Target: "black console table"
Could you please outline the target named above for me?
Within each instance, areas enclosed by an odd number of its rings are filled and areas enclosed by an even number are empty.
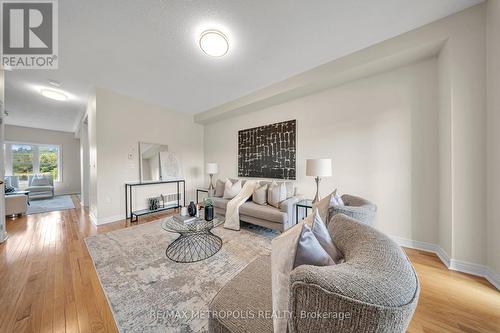
[[[136,182],[131,182],[125,183],[125,199],[126,219],[130,219],[132,223],[133,222],[137,222],[139,216],[150,214],[171,209],[181,208],[180,201],[180,186],[182,182],[183,204],[184,207],[186,205],[185,196],[185,180],[169,180],[167,181],[158,181]],[[148,208],[134,211],[133,208],[133,187],[142,186],[155,185],[159,184],[177,184],[177,204],[168,205],[154,210],[146,209]]]

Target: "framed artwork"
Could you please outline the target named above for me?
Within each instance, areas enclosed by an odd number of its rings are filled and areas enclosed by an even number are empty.
[[[296,180],[296,120],[291,120],[238,131],[238,177],[252,177]]]

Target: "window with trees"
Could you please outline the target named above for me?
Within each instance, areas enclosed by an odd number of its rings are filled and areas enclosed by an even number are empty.
[[[5,143],[5,167],[6,175],[11,175],[18,176],[21,183],[27,182],[30,175],[37,174],[51,174],[54,181],[61,181],[61,147],[57,145],[35,144],[17,143]]]

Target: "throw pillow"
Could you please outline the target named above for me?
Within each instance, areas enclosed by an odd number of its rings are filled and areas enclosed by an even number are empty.
[[[214,196],[217,197],[223,197],[224,193],[225,182],[221,180],[218,179],[216,183],[215,189],[215,193]]]
[[[293,197],[295,194],[295,186],[293,182],[292,182],[286,181],[288,182],[284,182],[286,187],[286,197],[287,199]]]
[[[286,200],[286,185],[283,183],[277,184],[277,183],[273,181],[273,182],[268,188],[268,200],[267,198],[269,205],[270,205],[274,207],[279,208],[281,202],[285,200]]]
[[[31,183],[31,186],[45,186],[49,185],[49,183],[48,179],[43,176],[34,176]]]
[[[273,313],[278,314],[283,314],[283,316],[273,316],[273,322],[274,332],[286,332],[287,326],[287,316],[289,299],[290,283],[290,274],[293,269],[298,240],[301,234],[302,226],[305,224],[311,225],[312,221],[313,215],[309,215],[308,217],[272,240],[271,245],[272,248],[271,253],[272,287],[272,293]]]
[[[295,252],[294,268],[303,265],[326,266],[334,265],[335,263],[328,253],[325,250],[320,243],[311,229],[307,224],[304,224],[302,228],[300,236],[298,241],[296,253]]]
[[[342,206],[344,206],[344,203],[340,195],[337,190],[335,190],[335,194],[334,195],[337,202],[337,205]]]
[[[331,204],[331,198],[333,194],[334,196],[334,192],[333,192],[328,195],[315,204],[314,204],[312,208],[314,212],[317,208],[319,212],[320,216],[323,221],[329,221],[327,220],[328,214],[328,210]]]
[[[245,185],[246,181],[245,179],[239,180],[241,179],[237,179],[231,178],[230,179],[233,184],[237,182],[237,181],[241,181],[241,186],[243,187]]]
[[[228,199],[232,199],[240,192],[242,187],[241,185],[241,181],[238,180],[237,182],[233,184],[231,180],[227,180],[225,184],[223,198]]]
[[[331,195],[330,198],[330,206],[339,205],[336,195],[337,195],[337,189],[335,189]]]
[[[268,185],[262,185],[257,187],[256,188],[252,196],[252,201],[257,204],[262,205],[267,205],[267,191]]]
[[[323,248],[333,260],[335,263],[339,263],[342,258],[342,255],[335,245],[325,224],[321,218],[318,209],[315,209],[313,216],[313,221],[312,230],[316,238]]]

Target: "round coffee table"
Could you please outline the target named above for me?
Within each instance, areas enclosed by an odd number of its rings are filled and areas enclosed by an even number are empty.
[[[210,231],[224,222],[222,218],[217,216],[211,221],[206,221],[202,219],[188,224],[178,221],[172,217],[165,218],[161,223],[161,227],[165,230],[169,232],[179,233],[181,235],[169,245],[166,250],[166,256],[173,261],[181,263],[190,263],[200,261],[209,258],[219,251],[222,246],[222,239]]]

